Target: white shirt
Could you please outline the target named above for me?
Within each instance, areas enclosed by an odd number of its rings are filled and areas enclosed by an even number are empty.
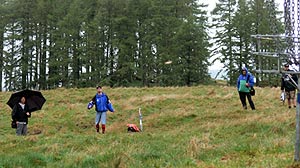
[[[26,104],[19,103],[19,104],[22,108],[24,111],[25,105]]]

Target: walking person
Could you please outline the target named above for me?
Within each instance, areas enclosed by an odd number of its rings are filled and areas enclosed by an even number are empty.
[[[246,96],[247,98],[249,103],[252,110],[255,110],[255,106],[251,96],[250,93],[250,88],[254,86],[254,80],[253,76],[249,73],[247,68],[245,67],[242,68],[242,72],[239,76],[237,82],[237,87],[239,95],[240,100],[244,109],[247,109]]]
[[[89,103],[88,105],[88,109],[90,109],[95,105],[96,114],[95,121],[95,127],[97,132],[99,132],[100,127],[99,124],[101,123],[102,134],[106,133],[105,132],[106,122],[106,113],[108,110],[112,112],[114,112],[113,106],[112,105],[107,95],[102,91],[102,87],[101,86],[97,86],[97,92],[96,94]]]
[[[291,74],[285,73],[287,74],[283,74],[281,80],[281,90],[283,94],[285,91],[285,96],[288,101],[288,106],[290,109],[293,103],[293,107],[296,107],[296,100],[295,98],[296,90],[298,82],[298,78],[296,74]],[[294,71],[289,69],[289,64],[285,64],[284,67],[284,71],[288,71],[292,72]]]
[[[21,97],[20,101],[13,107],[12,114],[12,120],[16,121],[17,124],[16,135],[20,136],[21,135],[25,136],[26,134],[27,136],[27,132],[28,118],[32,117],[30,112],[28,112],[28,107],[26,103],[26,99],[25,97]]]

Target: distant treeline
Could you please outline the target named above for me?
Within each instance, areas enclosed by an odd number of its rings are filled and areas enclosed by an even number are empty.
[[[276,8],[274,2],[265,3],[261,0],[220,0],[213,12],[209,14],[205,1],[193,0],[0,0],[0,46],[1,50],[0,57],[0,84],[5,83],[0,87],[9,90],[17,90],[26,88],[41,89],[50,89],[58,87],[93,87],[99,84],[115,87],[122,86],[190,86],[206,83],[211,80],[207,69],[210,65],[209,58],[215,55],[224,65],[228,75],[227,79],[230,84],[234,83],[239,72],[238,69],[244,64],[248,66],[250,71],[257,59],[250,54],[252,47],[251,34],[270,34],[285,31]],[[208,36],[215,30],[213,37]],[[264,49],[269,50],[270,46]]]

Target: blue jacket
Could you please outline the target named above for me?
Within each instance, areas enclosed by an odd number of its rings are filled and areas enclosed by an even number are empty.
[[[241,81],[246,81],[247,84],[247,80],[249,76],[248,84],[249,82],[250,86],[249,88],[254,86],[254,79],[253,75],[252,75],[249,73],[247,68],[245,67],[244,67],[241,69],[246,71],[246,75],[240,74],[237,81],[237,87],[238,91],[240,89],[240,85]]]
[[[109,100],[108,96],[104,93],[103,94],[103,91],[101,95],[97,94],[96,94],[92,100],[93,104],[95,104],[96,111],[99,112],[106,112],[108,110],[112,112],[114,112],[113,106],[112,105]]]

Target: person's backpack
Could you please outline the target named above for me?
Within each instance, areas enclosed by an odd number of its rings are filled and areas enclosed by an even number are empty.
[[[139,128],[134,124],[127,124],[128,129],[126,130],[129,132],[140,132]]]
[[[17,128],[17,124],[15,120],[12,120],[11,123],[11,128],[17,129],[15,128]]]
[[[251,87],[250,90],[250,94],[251,96],[255,96],[255,91],[254,87]]]
[[[251,96],[255,96],[255,90],[253,86],[251,86],[250,89],[250,94]],[[248,83],[250,76],[251,75],[248,75],[246,83]]]

